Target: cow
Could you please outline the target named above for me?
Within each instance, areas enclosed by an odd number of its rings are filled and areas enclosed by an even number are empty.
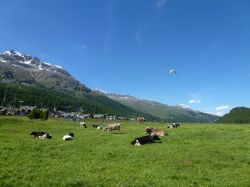
[[[139,124],[143,124],[145,122],[145,118],[143,117],[137,117],[137,122],[138,120]]]
[[[151,128],[153,127],[148,127],[145,129],[145,133],[147,133],[151,135],[165,136],[169,134],[168,133],[162,130]]]
[[[73,140],[74,136],[74,133],[66,133],[63,137],[64,142],[65,141],[68,141]]]
[[[42,132],[34,131],[29,134],[34,136],[34,138],[43,139],[52,139],[52,136],[45,132]]]
[[[169,127],[166,128],[176,128],[181,126],[181,123],[173,123],[167,126]]]
[[[80,122],[80,128],[84,128],[83,127],[87,128],[86,124],[84,123],[86,122]]]
[[[105,127],[103,131],[106,132],[104,131],[108,131],[108,133],[112,132],[116,130],[118,130],[120,134],[120,130],[121,124],[119,123],[115,124],[110,124],[106,126],[108,127]]]
[[[102,129],[102,127],[96,124],[93,124],[92,127],[98,129]]]
[[[130,143],[133,145],[139,146],[142,145],[152,143],[156,140],[159,140],[159,143],[161,143],[160,138],[158,135],[146,135],[148,136],[144,136],[136,138]]]

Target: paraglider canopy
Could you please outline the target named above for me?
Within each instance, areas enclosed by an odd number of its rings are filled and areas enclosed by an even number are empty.
[[[171,74],[176,74],[176,70],[174,69],[170,69],[168,73]]]

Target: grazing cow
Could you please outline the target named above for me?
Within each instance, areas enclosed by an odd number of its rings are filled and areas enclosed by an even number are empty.
[[[145,122],[145,118],[143,117],[137,117],[137,122],[138,120],[139,124],[143,124]]]
[[[139,146],[142,145],[152,143],[156,140],[159,140],[160,142],[160,139],[158,135],[146,135],[148,136],[138,137],[140,138],[136,138],[130,143],[133,145]]]
[[[98,125],[94,124],[93,123],[92,127],[98,129],[102,129],[102,127]]]
[[[80,128],[84,128],[83,127],[87,128],[86,124],[84,123],[86,122],[80,122]]]
[[[108,131],[108,133],[112,132],[116,130],[118,130],[120,134],[120,130],[121,124],[119,123],[115,124],[110,124],[106,126],[108,127],[105,127],[103,131]]]
[[[29,135],[33,135],[35,137],[33,138],[44,139],[50,139],[53,137],[51,136],[47,133],[45,132],[40,132],[34,131]]]
[[[179,123],[173,123],[167,126],[169,127],[166,128],[176,128],[181,126],[181,124]]]
[[[65,141],[68,141],[73,140],[74,136],[74,133],[66,133],[63,137],[64,142]]]
[[[168,133],[162,130],[156,129],[149,127],[147,127],[145,131],[145,133],[147,133],[151,135],[165,136],[169,134]]]

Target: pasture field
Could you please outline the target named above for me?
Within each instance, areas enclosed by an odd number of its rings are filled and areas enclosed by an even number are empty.
[[[183,124],[181,128],[173,129],[166,129],[166,123],[147,123],[139,126],[136,122],[122,121],[121,133],[110,134],[90,127],[93,121],[87,121],[88,128],[79,129],[79,122],[51,119],[47,121],[31,120],[25,117],[0,117],[0,186],[39,186],[43,187],[56,186],[66,186],[70,187],[79,186],[171,186],[250,186],[250,125],[194,124]],[[133,139],[137,137],[144,136],[144,130],[146,126],[151,126],[167,130],[170,135],[162,138],[162,143],[155,143],[137,147],[130,144]],[[29,135],[33,131],[47,131],[54,137],[50,140],[38,140]],[[76,138],[72,141],[62,141],[62,137],[67,132],[74,132]]]

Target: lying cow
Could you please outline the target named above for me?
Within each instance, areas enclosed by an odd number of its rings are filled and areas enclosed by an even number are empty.
[[[64,142],[65,141],[68,141],[73,140],[74,136],[74,133],[66,133],[63,137]]]
[[[40,132],[34,131],[29,135],[33,135],[35,137],[33,138],[44,139],[50,139],[53,137],[51,136],[47,133],[45,132]]]
[[[181,124],[179,123],[174,123],[170,124],[167,128],[176,128],[181,126]]]
[[[108,131],[108,133],[112,132],[116,130],[118,130],[120,134],[120,130],[121,124],[119,123],[115,124],[110,124],[106,126],[108,127],[105,127],[103,131]]]
[[[140,138],[136,138],[130,143],[133,145],[139,146],[142,145],[152,143],[156,140],[159,140],[160,142],[160,139],[158,135],[146,135],[148,136],[138,137]]]
[[[165,136],[169,134],[168,133],[162,130],[156,129],[149,127],[147,127],[145,131],[145,133],[147,133],[151,135]]]
[[[86,122],[80,122],[80,128],[84,128],[83,127],[87,128],[86,124],[84,123]]]
[[[102,129],[102,127],[98,125],[94,124],[93,123],[92,127],[98,129]]]

